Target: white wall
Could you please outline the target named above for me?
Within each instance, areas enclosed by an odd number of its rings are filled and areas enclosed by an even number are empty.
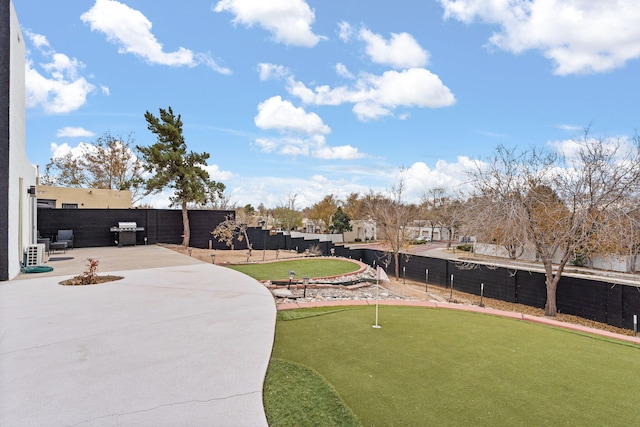
[[[599,256],[593,256],[592,263],[593,268],[602,269],[602,270],[622,272],[629,273],[627,272],[637,271],[637,265],[639,257],[635,256],[623,256],[615,255]]]
[[[9,251],[8,255],[9,278],[15,277],[20,271],[20,263],[25,246],[31,243],[32,223],[36,219],[31,217],[31,204],[30,197],[27,193],[28,187],[36,185],[36,167],[28,162],[26,154],[25,79],[25,43],[13,5],[11,2],[10,31],[11,35],[10,56],[10,97],[9,120],[10,147],[9,164],[9,202],[8,229]]]
[[[291,231],[289,235],[293,238],[302,238],[306,240],[318,240],[322,242],[330,241],[334,243],[339,243],[343,242],[343,238],[341,234],[326,234],[308,233],[304,233],[295,231]]]

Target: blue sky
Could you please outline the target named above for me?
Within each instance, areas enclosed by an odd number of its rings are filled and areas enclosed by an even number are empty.
[[[498,145],[523,148],[565,146],[589,125],[593,137],[630,139],[640,125],[640,8],[637,0],[584,1],[580,0],[435,0],[409,1],[199,0],[176,3],[130,0],[71,1],[13,0],[27,45],[27,156],[43,170],[49,159],[108,133],[132,137],[138,145],[155,143],[142,115],[170,106],[182,116],[188,149],[211,153],[208,169],[214,179],[224,182],[231,202],[276,207],[295,193],[298,208],[309,206],[329,194],[345,198],[349,193],[385,190],[404,177],[407,200],[416,201],[426,190],[440,185],[452,189],[464,181],[470,162],[489,156]],[[167,205],[166,194],[146,200],[160,208]]]

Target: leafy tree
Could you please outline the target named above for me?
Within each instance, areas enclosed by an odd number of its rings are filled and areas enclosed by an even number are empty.
[[[243,209],[245,214],[248,216],[252,216],[255,215],[256,210],[255,209],[251,204],[246,204]]]
[[[352,193],[348,195],[343,205],[343,210],[352,220],[356,220],[365,219],[366,215],[364,208],[363,199],[359,193]]]
[[[352,227],[350,223],[351,219],[342,209],[341,207],[338,207],[336,211],[332,217],[332,221],[331,230],[342,234],[346,231],[351,231]]]
[[[475,191],[472,197],[474,220],[466,222],[472,234],[481,234],[483,229],[496,229],[504,226],[504,231],[489,231],[497,243],[503,245],[513,239],[523,239],[534,248],[544,268],[547,297],[544,314],[551,316],[557,315],[556,290],[566,265],[577,253],[588,255],[610,252],[614,248],[629,248],[631,242],[618,231],[621,225],[632,228],[626,231],[627,236],[636,232],[631,207],[640,192],[640,141],[637,135],[633,141],[606,141],[589,138],[586,132],[583,140],[575,141],[578,149],[574,156],[566,158],[557,154],[536,150],[520,153],[500,146],[493,157],[482,163],[470,174]]]
[[[70,187],[118,190],[131,190],[134,203],[144,197],[144,181],[142,177],[144,166],[131,148],[134,141],[130,134],[126,139],[121,136],[115,136],[106,131],[95,143],[82,143],[79,147],[79,153],[69,153],[60,157],[52,157],[50,161],[46,166],[44,174],[40,182],[45,185],[54,185]]]
[[[332,194],[326,196],[320,201],[309,208],[307,212],[307,217],[312,220],[320,221],[325,232],[329,229],[332,223],[331,219],[338,207],[338,202],[334,195]]]
[[[210,154],[205,152],[201,153],[188,152],[182,131],[183,123],[180,115],[175,116],[171,107],[166,110],[159,108],[159,118],[147,111],[145,115],[149,130],[157,136],[157,142],[149,147],[137,146],[145,162],[145,169],[154,175],[145,181],[147,191],[157,193],[168,187],[174,191],[170,199],[172,206],[180,206],[182,210],[183,226],[183,243],[186,248],[189,244],[190,232],[187,204],[192,203],[203,205],[219,197],[223,192],[225,188],[224,184],[211,180],[207,171],[203,169]]]

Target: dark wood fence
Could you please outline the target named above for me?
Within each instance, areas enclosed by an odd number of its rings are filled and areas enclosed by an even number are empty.
[[[182,214],[180,210],[164,209],[38,209],[38,229],[42,237],[54,237],[59,229],[74,229],[74,247],[97,247],[115,245],[116,234],[108,230],[120,222],[136,222],[139,227],[143,227],[145,231],[136,233],[136,244],[145,244],[145,237],[148,244],[162,243],[181,244],[183,231]],[[224,249],[227,247],[213,238],[211,233],[229,214],[233,215],[233,211],[204,210],[191,210],[188,212],[191,232],[190,245],[199,248],[208,248],[210,243],[214,249]]]
[[[541,308],[546,304],[545,274],[539,272],[498,267],[414,255],[408,258],[400,257],[399,264],[401,275],[411,280],[425,282],[428,274],[428,284],[449,288],[453,279],[453,289],[480,296],[482,283],[485,297]],[[42,236],[55,235],[58,229],[74,229],[76,247],[107,246],[115,244],[114,234],[108,229],[121,221],[134,221],[146,231],[137,234],[137,244],[144,244],[146,236],[148,244],[161,243],[179,244],[182,240],[182,218],[180,210],[133,209],[129,210],[107,209],[39,209],[38,214],[38,227]],[[557,291],[557,308],[561,312],[628,329],[633,329],[633,315],[640,315],[640,287],[617,283],[604,279],[590,279],[565,275],[560,281]],[[357,248],[352,249],[317,239],[307,240],[255,227],[247,229],[254,250],[296,250],[299,254],[312,247],[319,249],[323,255],[330,255],[333,248],[335,256],[360,260],[373,267],[384,262],[386,254],[376,250]],[[233,211],[191,210],[189,214],[191,230],[191,246],[201,248],[226,249],[225,245],[212,238],[211,231]],[[394,264],[392,260],[384,266],[390,276],[394,270]],[[246,241],[235,241],[235,249],[246,249]]]

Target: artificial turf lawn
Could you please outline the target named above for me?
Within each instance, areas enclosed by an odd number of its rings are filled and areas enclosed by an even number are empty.
[[[329,427],[338,426],[352,426],[356,427],[361,425],[351,410],[345,405],[332,387],[320,376],[311,369],[295,363],[276,359],[271,359],[269,366],[269,374],[265,381],[263,395],[269,426],[274,427],[325,426]]]
[[[324,277],[351,273],[356,271],[360,268],[359,265],[353,262],[339,259],[306,259],[292,260],[255,264],[241,264],[228,267],[243,273],[258,280],[289,280],[289,271],[295,271],[296,275],[296,280],[300,280],[306,276],[311,278]]]
[[[272,358],[296,362],[313,369],[328,381],[365,426],[471,425],[476,426],[517,425],[608,425],[640,425],[640,347],[556,328],[482,314],[436,309],[382,306],[380,310],[381,329],[372,328],[375,318],[374,307],[361,307],[348,310],[326,311],[323,315],[278,321]],[[307,314],[315,314],[312,308]]]

